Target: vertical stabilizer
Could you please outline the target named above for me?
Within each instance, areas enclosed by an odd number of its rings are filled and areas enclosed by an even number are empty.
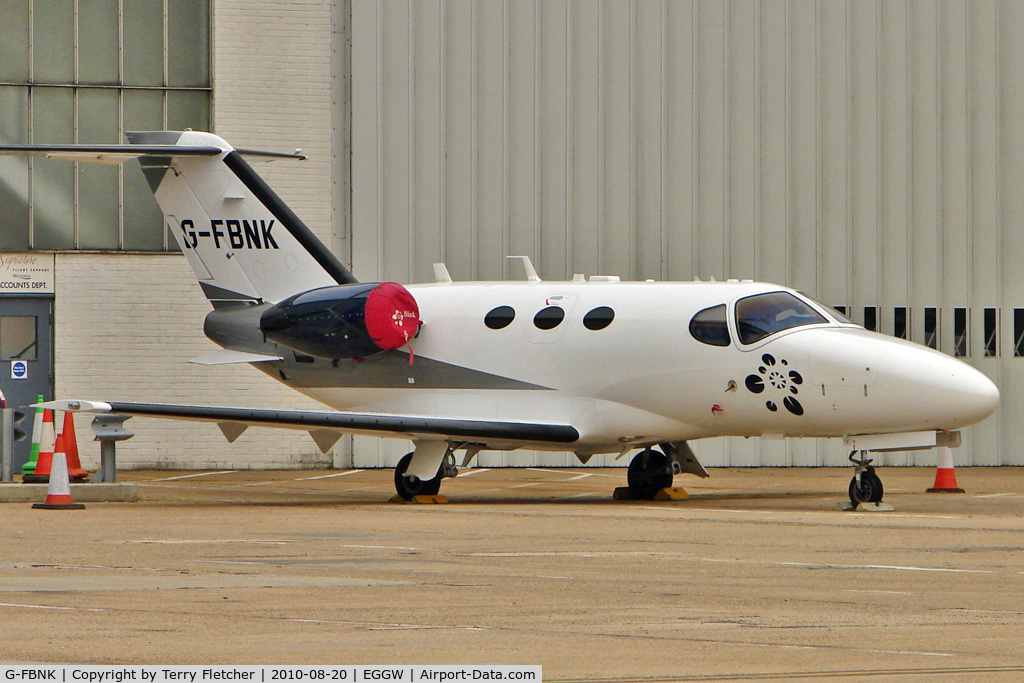
[[[255,172],[236,150],[219,137],[209,133],[160,131],[127,133],[132,145],[147,146],[161,145],[215,147],[223,151],[215,156],[143,154],[140,163],[170,228],[207,296],[215,306],[236,302],[278,302],[294,294],[316,288],[357,282],[353,276]]]

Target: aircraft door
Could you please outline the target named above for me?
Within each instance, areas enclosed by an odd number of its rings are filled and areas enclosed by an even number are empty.
[[[54,301],[48,298],[12,298],[0,297],[0,384],[10,409],[21,409],[37,402],[37,396],[42,395],[46,401],[53,398],[52,306]],[[31,439],[27,438],[15,444],[15,472],[19,472],[23,464],[28,461],[31,448]],[[31,430],[32,421],[29,416],[21,425]]]

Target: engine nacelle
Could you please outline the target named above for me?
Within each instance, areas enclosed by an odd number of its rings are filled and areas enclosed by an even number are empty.
[[[411,293],[401,285],[393,282],[333,286],[311,290],[288,298],[267,309],[261,317],[260,328],[267,339],[305,354],[326,359],[363,358],[384,350],[398,349],[414,337],[421,324],[418,306]]]

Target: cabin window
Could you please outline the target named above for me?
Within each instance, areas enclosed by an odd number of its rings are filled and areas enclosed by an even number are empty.
[[[715,346],[730,346],[731,340],[728,329],[725,303],[698,312],[691,320],[689,327],[690,333],[694,338],[702,343]]]
[[[583,323],[586,328],[593,331],[601,330],[609,326],[613,320],[615,315],[612,308],[606,306],[602,306],[593,309],[584,316]]]
[[[736,318],[740,339],[743,344],[751,344],[780,331],[796,327],[829,322],[824,317],[809,305],[788,292],[774,292],[742,298],[736,304]]]
[[[499,306],[487,313],[484,320],[485,325],[489,328],[493,330],[503,329],[512,323],[515,317],[515,310],[509,306]]]
[[[549,330],[555,328],[561,323],[565,316],[564,310],[558,306],[548,306],[537,313],[534,318],[534,323],[536,327],[542,330]]]

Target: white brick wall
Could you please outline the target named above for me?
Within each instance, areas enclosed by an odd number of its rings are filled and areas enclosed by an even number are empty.
[[[57,397],[316,409],[324,407],[284,387],[248,366],[203,367],[184,361],[217,348],[202,333],[202,321],[210,308],[181,255],[59,254],[56,263],[55,338],[55,392]],[[303,162],[256,162],[255,168],[322,240],[329,244],[331,228],[331,1],[286,1],[215,0],[213,29],[214,131],[235,146],[284,151],[302,148],[310,158]],[[331,464],[306,433],[254,428],[229,445],[215,425],[135,418],[127,424],[137,436],[119,446],[118,467],[233,468],[288,467]],[[78,418],[78,432],[86,465],[94,468],[99,454],[86,418]]]
[[[281,151],[301,149],[309,158],[302,162],[280,161],[255,163],[258,172],[326,244],[330,245],[332,180],[331,175],[331,4],[330,0],[284,1],[218,0],[214,5],[214,131],[234,146]]]
[[[324,407],[273,381],[248,365],[204,366],[185,362],[189,359],[218,348],[202,334],[203,319],[210,309],[182,255],[137,256],[85,254],[60,254],[56,258],[55,335],[55,394],[61,398],[315,409]],[[127,425],[137,436],[118,446],[118,468],[148,467],[201,468],[287,468],[330,463],[330,457],[322,455],[306,433],[253,427],[233,444],[228,444],[216,425],[140,418],[132,418]],[[98,444],[93,443],[88,417],[81,416],[76,425],[86,467],[95,467],[99,456]]]

